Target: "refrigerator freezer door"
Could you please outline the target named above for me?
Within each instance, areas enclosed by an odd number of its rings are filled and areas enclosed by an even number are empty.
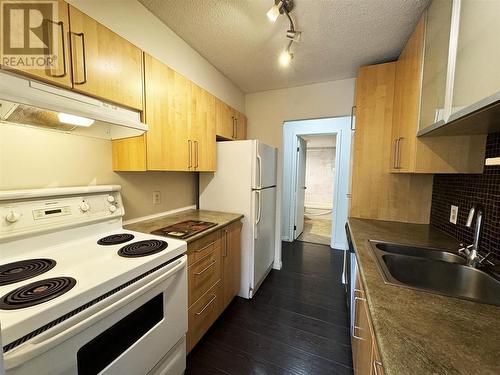
[[[276,202],[276,188],[268,188],[261,190],[257,190],[253,192],[254,196],[253,222],[254,228],[254,256],[252,292],[253,296],[263,280],[271,268],[274,261],[275,253],[275,236]]]
[[[275,186],[277,182],[276,169],[277,158],[276,149],[258,141],[255,141],[255,155],[254,160],[252,188],[254,189],[258,189]]]

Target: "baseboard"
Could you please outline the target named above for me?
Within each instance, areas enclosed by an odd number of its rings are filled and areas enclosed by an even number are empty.
[[[282,266],[282,262],[281,261],[277,262],[279,261],[275,261],[273,264],[273,269],[277,270],[281,270]]]
[[[176,209],[162,212],[137,218],[127,220],[123,222],[123,225],[127,225],[132,224],[143,221],[157,218],[170,215],[184,211],[194,209],[196,209],[196,205],[192,205],[190,206],[183,207]]]

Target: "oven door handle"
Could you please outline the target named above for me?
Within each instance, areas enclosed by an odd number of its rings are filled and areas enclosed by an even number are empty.
[[[47,351],[99,321],[130,302],[144,293],[155,285],[168,279],[181,270],[186,267],[187,259],[185,255],[174,261],[168,271],[163,268],[157,271],[161,274],[134,291],[127,293],[127,287],[117,293],[123,293],[124,297],[101,309],[98,303],[87,310],[95,309],[95,313],[92,314],[85,319],[73,325],[70,318],[66,322],[69,328],[51,335],[49,333],[46,335],[42,334],[30,342],[23,344],[9,352],[4,354],[4,362],[6,370],[14,368]]]

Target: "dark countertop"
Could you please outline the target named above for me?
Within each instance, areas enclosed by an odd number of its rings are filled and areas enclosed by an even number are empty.
[[[500,307],[463,300],[385,284],[380,274],[370,248],[369,239],[400,243],[426,245],[456,251],[458,247],[458,241],[428,225],[402,223],[350,218],[349,222],[362,282],[364,286],[378,346],[386,375],[453,374],[500,374]]]
[[[243,218],[243,215],[239,214],[219,212],[214,211],[196,210],[192,209],[169,215],[168,215],[157,218],[146,220],[124,226],[125,229],[149,234],[153,231],[180,222],[188,220],[197,220],[211,222],[215,222],[219,225],[210,228],[184,240],[188,243],[192,242],[229,224]]]

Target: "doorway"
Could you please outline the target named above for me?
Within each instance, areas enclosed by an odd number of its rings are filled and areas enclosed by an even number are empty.
[[[309,120],[289,121],[284,123],[283,134],[284,143],[283,164],[282,223],[282,240],[290,242],[296,240],[326,244],[335,249],[347,250],[347,241],[344,228],[348,213],[349,199],[350,166],[351,144],[351,117],[341,117]]]
[[[296,201],[295,239],[300,241],[330,245],[331,241],[332,227],[333,201],[335,173],[336,133],[326,135],[304,135],[299,137],[299,152],[297,178],[296,193],[298,197]]]

